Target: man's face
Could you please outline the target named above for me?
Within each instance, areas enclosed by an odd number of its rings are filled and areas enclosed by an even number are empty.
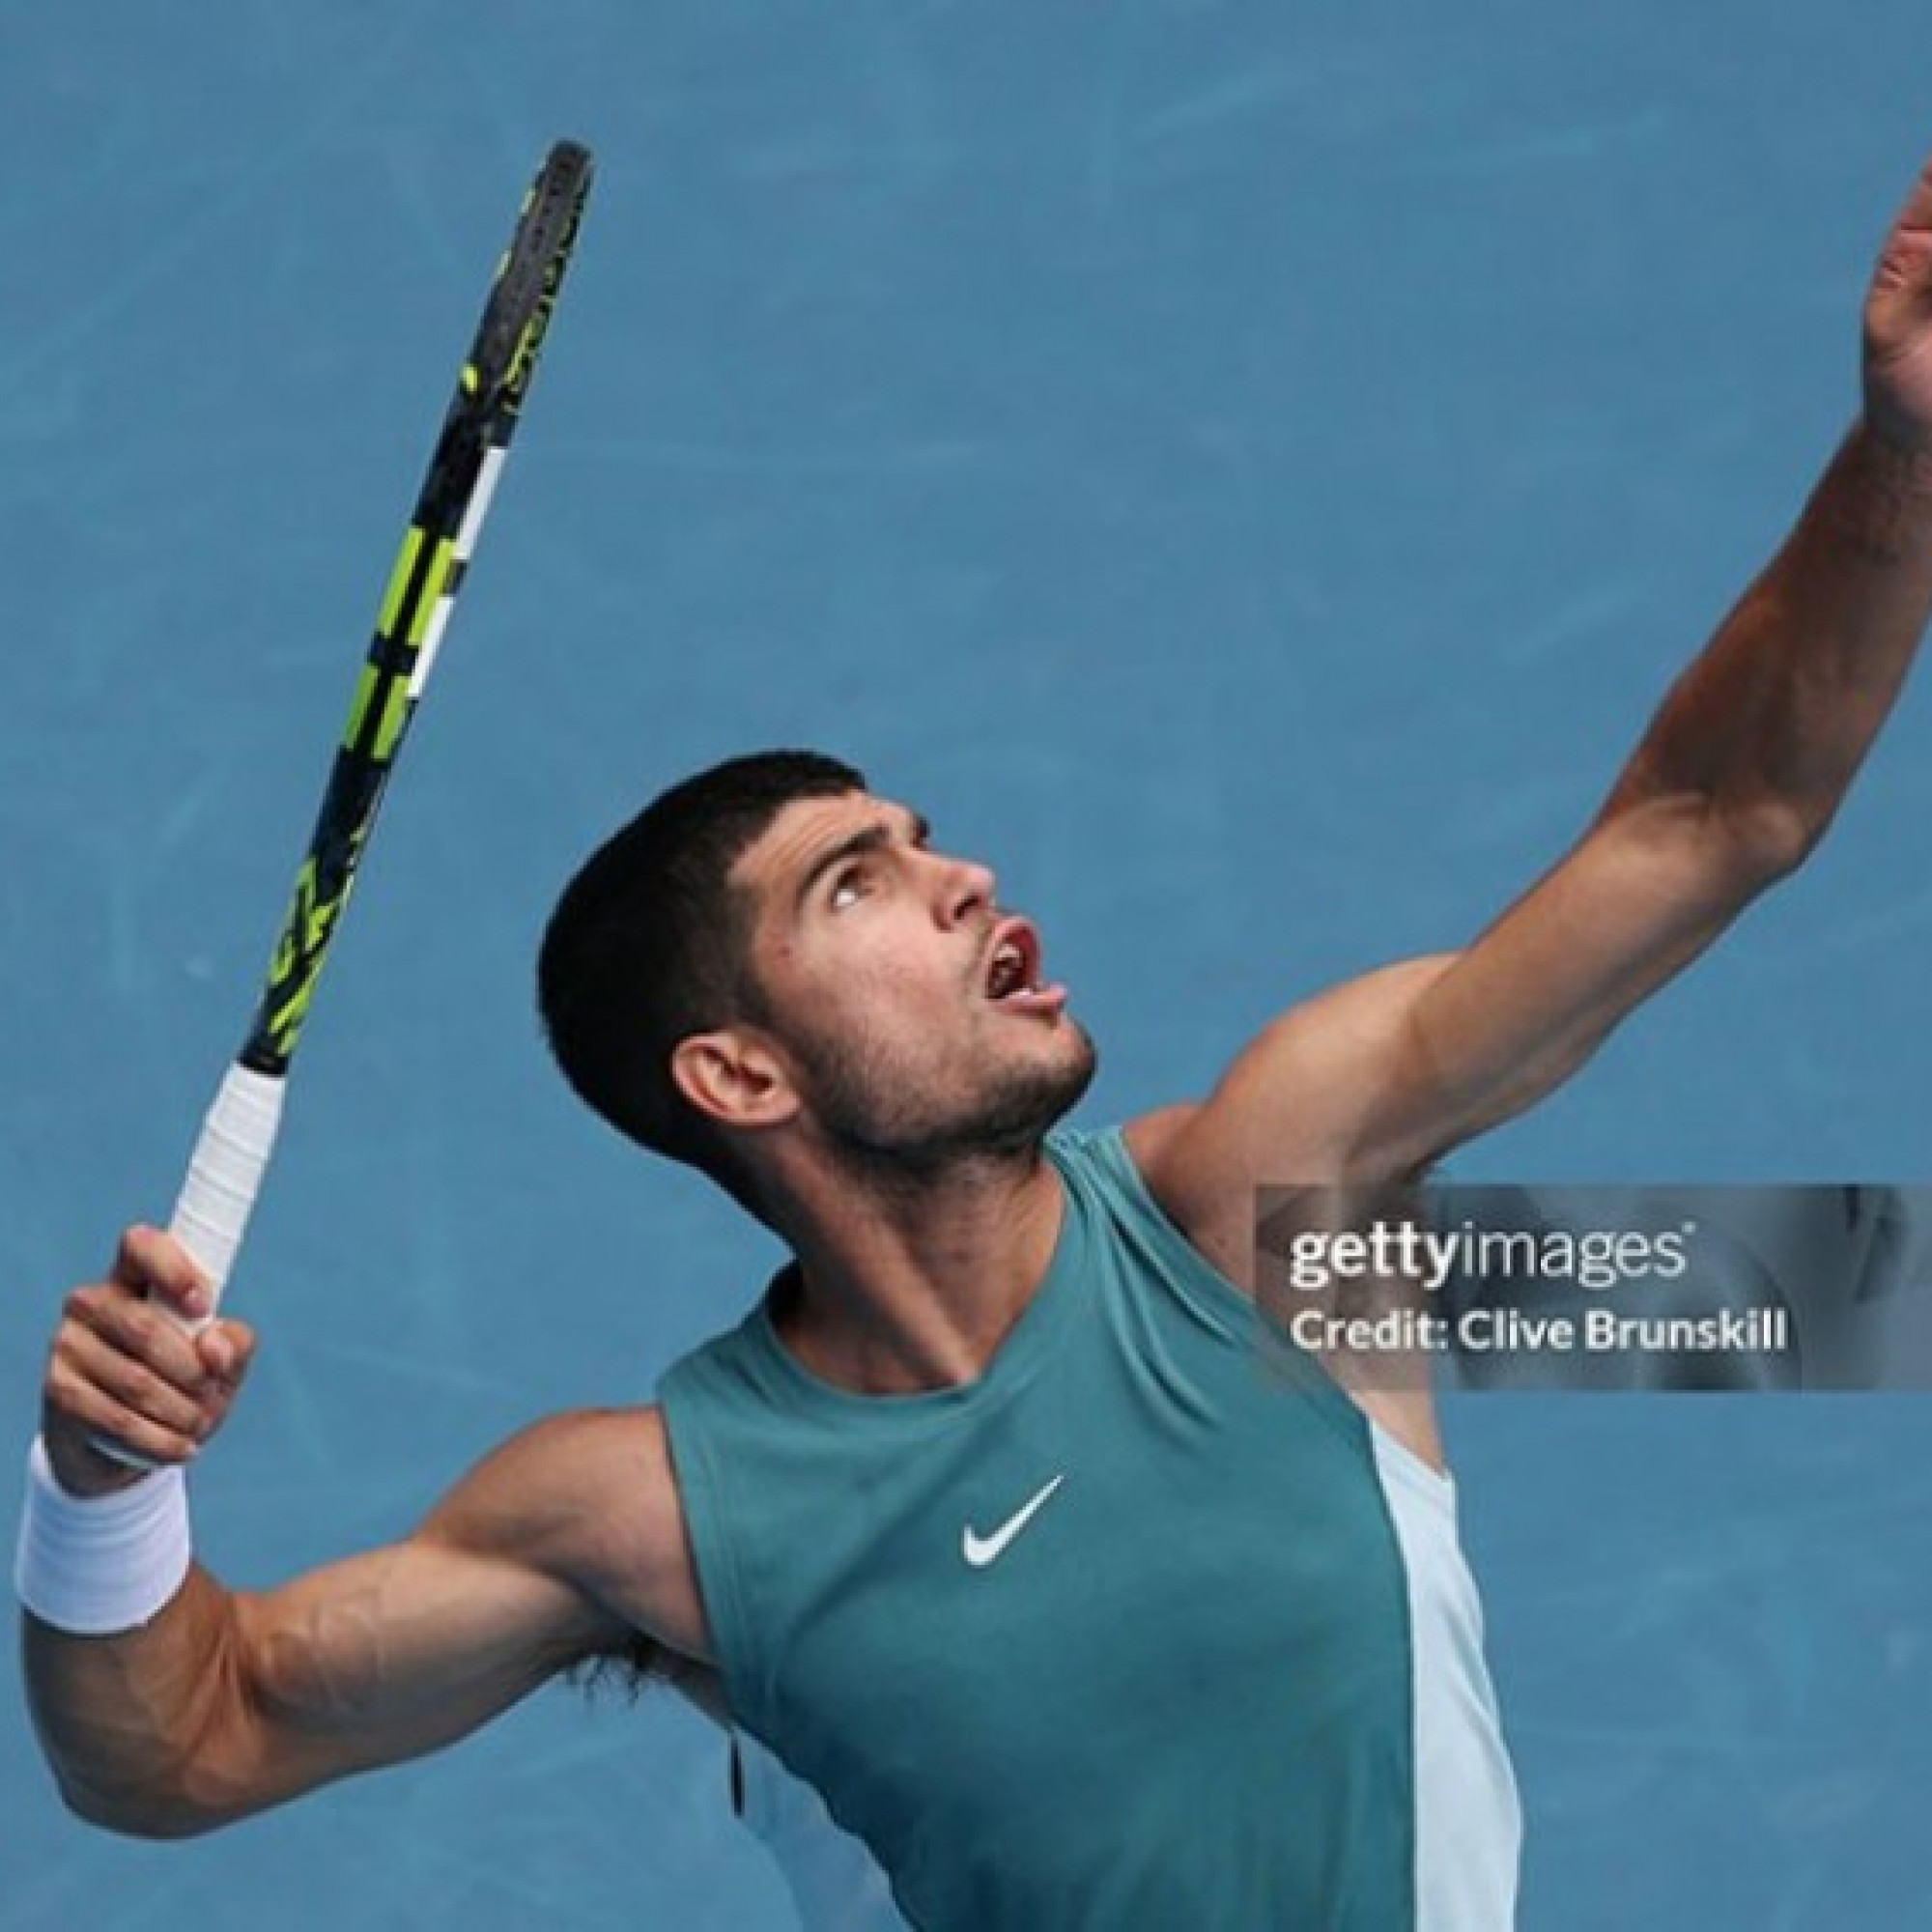
[[[1045,980],[1034,927],[997,907],[993,876],[985,867],[933,851],[923,820],[906,809],[857,792],[788,805],[733,868],[733,881],[753,901],[752,966],[769,1013],[767,1029],[785,1048],[809,1113],[827,1135],[854,1154],[920,1170],[961,1155],[1024,1151],[1075,1103],[1091,1080],[1096,1059],[1088,1034],[1066,1014],[1066,989]]]

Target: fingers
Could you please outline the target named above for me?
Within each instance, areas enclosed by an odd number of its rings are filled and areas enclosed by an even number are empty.
[[[240,1321],[223,1321],[213,1323],[194,1338],[205,1378],[201,1399],[201,1439],[206,1441],[223,1423],[247,1373],[255,1351],[256,1339],[252,1329]]]
[[[213,1323],[194,1338],[196,1349],[205,1371],[212,1379],[226,1386],[231,1394],[239,1385],[256,1350],[256,1336],[247,1324],[228,1319]]]
[[[1867,292],[1863,315],[1865,408],[1868,419],[1895,443],[1914,453],[1932,446],[1932,162],[1927,162],[1884,240]]]
[[[186,1321],[200,1321],[213,1306],[205,1280],[185,1247],[170,1234],[150,1227],[133,1226],[121,1236],[110,1274],[110,1281],[135,1292],[153,1295]]]
[[[255,1337],[243,1323],[212,1321],[193,1333],[182,1323],[206,1319],[211,1304],[205,1282],[179,1241],[154,1229],[135,1228],[123,1236],[107,1280],[77,1289],[68,1298],[51,1348],[43,1389],[43,1433],[56,1477],[75,1494],[96,1493],[134,1479],[126,1468],[94,1447],[92,1437],[109,1437],[150,1463],[185,1463],[223,1423],[255,1350]]]

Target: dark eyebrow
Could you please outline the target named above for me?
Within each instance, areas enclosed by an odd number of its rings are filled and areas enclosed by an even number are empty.
[[[853,858],[891,847],[898,839],[898,827],[885,820],[876,820],[856,830],[814,860],[800,882],[794,897],[794,912],[802,911],[813,889],[828,873]],[[931,828],[923,813],[912,812],[905,815],[910,834],[906,842],[922,847],[929,840]]]

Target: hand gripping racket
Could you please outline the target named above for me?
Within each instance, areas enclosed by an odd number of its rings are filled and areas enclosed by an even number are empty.
[[[209,1279],[212,1311],[230,1275],[277,1135],[291,1062],[401,745],[431,669],[515,432],[571,256],[592,176],[592,157],[582,146],[558,141],[529,189],[460,377],[386,589],[314,827],[247,1037],[206,1118],[169,1225]]]

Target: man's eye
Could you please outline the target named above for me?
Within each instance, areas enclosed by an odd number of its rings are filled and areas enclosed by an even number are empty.
[[[829,895],[829,904],[834,911],[855,902],[864,895],[864,871],[855,867],[838,875],[832,885]]]

